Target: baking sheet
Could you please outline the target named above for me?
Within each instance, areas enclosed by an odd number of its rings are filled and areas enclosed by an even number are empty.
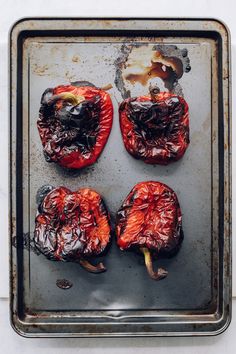
[[[27,44],[28,66],[26,62],[29,85],[28,90],[30,125],[29,138],[29,170],[28,187],[30,191],[30,232],[33,233],[36,210],[35,196],[38,189],[45,184],[57,186],[63,185],[73,190],[83,187],[91,187],[98,191],[103,197],[114,220],[117,211],[128,193],[137,182],[149,180],[162,181],[175,190],[178,196],[183,214],[183,227],[185,238],[182,249],[175,258],[157,262],[169,271],[169,275],[165,281],[153,282],[147,275],[142,257],[119,251],[113,237],[113,247],[105,259],[108,271],[101,275],[88,274],[77,265],[57,263],[46,260],[44,256],[40,256],[30,253],[30,285],[27,306],[35,310],[45,309],[56,310],[60,306],[61,310],[70,309],[145,309],[149,308],[192,309],[206,307],[211,298],[211,167],[211,142],[209,138],[211,130],[211,47],[208,43],[186,44],[173,43],[182,48],[187,47],[192,68],[191,72],[184,75],[180,82],[190,109],[190,117],[191,145],[182,160],[168,166],[148,165],[134,159],[125,151],[119,127],[118,104],[123,99],[114,84],[116,67],[114,63],[121,50],[121,43],[76,43],[76,38],[72,38],[70,43],[43,43],[42,39]],[[46,162],[42,153],[42,147],[36,125],[41,95],[46,88],[69,83],[68,78],[71,82],[79,80],[87,80],[100,87],[108,83],[113,83],[113,89],[109,91],[114,107],[114,122],[110,138],[102,155],[96,164],[80,172],[74,171],[68,172],[55,165]],[[55,285],[58,278],[68,278],[74,285],[68,292],[63,291]],[[160,43],[157,38],[154,42],[143,42],[144,47]],[[142,94],[147,93],[147,88],[141,86]]]
[[[183,214],[183,227],[185,238],[180,251],[174,258],[161,260],[157,263],[169,271],[168,277],[160,282],[155,282],[148,277],[141,257],[131,253],[121,252],[116,246],[114,236],[110,251],[104,259],[108,272],[97,275],[87,273],[76,264],[47,261],[43,255],[36,254],[30,246],[22,247],[20,254],[24,274],[23,281],[18,288],[23,313],[28,313],[31,317],[46,312],[50,314],[66,311],[89,311],[93,312],[115,311],[117,316],[124,316],[125,311],[178,311],[178,313],[189,311],[193,314],[208,312],[217,305],[216,292],[220,288],[216,284],[218,263],[214,257],[218,251],[214,239],[213,213],[214,201],[218,192],[214,189],[213,176],[218,168],[218,160],[213,154],[218,152],[218,147],[213,147],[217,142],[216,130],[217,124],[213,122],[213,117],[218,108],[214,99],[212,86],[217,78],[216,54],[217,50],[216,41],[209,34],[209,38],[200,37],[136,36],[109,37],[96,35],[88,37],[59,35],[54,37],[47,36],[43,37],[35,36],[24,39],[22,54],[22,89],[21,93],[23,112],[23,159],[21,167],[23,190],[23,216],[22,223],[23,239],[32,238],[36,209],[35,196],[38,188],[44,184],[63,185],[73,190],[85,186],[93,188],[102,194],[114,221],[115,213],[130,190],[137,182],[147,180],[157,180],[165,183],[175,190],[178,196]],[[151,166],[134,159],[125,151],[120,133],[118,117],[118,104],[123,100],[114,82],[116,72],[115,61],[120,54],[122,45],[133,43],[141,44],[144,49],[154,45],[175,45],[180,49],[187,48],[192,70],[179,80],[190,109],[190,146],[181,160],[168,166]],[[114,108],[114,121],[111,134],[103,153],[96,164],[81,171],[67,171],[53,164],[48,164],[43,157],[42,148],[36,126],[41,94],[47,88],[79,80],[88,80],[100,87],[110,83],[114,85],[110,92]],[[56,281],[63,278],[70,280],[73,284],[72,288],[66,291],[56,287]],[[139,86],[132,91],[132,95],[147,94],[147,88]]]

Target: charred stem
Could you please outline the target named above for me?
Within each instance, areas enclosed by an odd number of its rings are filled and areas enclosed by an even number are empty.
[[[112,88],[113,88],[112,84],[108,84],[104,86],[99,89],[106,91],[111,89]]]
[[[100,264],[94,265],[93,265],[86,260],[85,259],[81,259],[79,262],[82,267],[86,270],[91,273],[101,273],[106,271],[106,269],[102,262],[98,263]]]
[[[154,85],[150,84],[149,89],[150,94],[151,98],[152,101],[155,102],[157,101],[157,97],[160,92],[160,88],[156,85]]]
[[[160,280],[165,278],[168,274],[169,273],[165,270],[161,268],[158,268],[157,271],[154,271],[153,269],[153,265],[150,251],[145,247],[141,247],[140,250],[143,253],[145,261],[146,268],[150,277],[155,280]]]

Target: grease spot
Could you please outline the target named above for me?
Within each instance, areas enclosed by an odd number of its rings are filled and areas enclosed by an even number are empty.
[[[33,72],[37,75],[41,76],[45,75],[49,75],[48,71],[49,67],[48,65],[38,66],[40,65],[34,64],[33,68]]]
[[[24,249],[28,251],[32,251],[34,254],[39,255],[42,253],[36,248],[34,241],[34,233],[29,233],[23,233],[22,237],[13,236],[12,241],[13,248],[14,247],[18,249]]]
[[[57,287],[62,288],[60,289],[66,290],[70,289],[73,285],[74,284],[70,281],[66,279],[58,279],[56,282]]]
[[[116,73],[115,84],[124,99],[130,96],[130,92],[136,84],[141,85],[144,87],[148,87],[150,83],[150,80],[159,78],[163,83],[165,88],[174,93],[183,96],[182,88],[178,82],[178,80],[182,77],[184,72],[188,72],[191,70],[190,61],[188,57],[188,52],[186,48],[180,49],[174,45],[157,45],[141,44],[135,43],[137,44],[125,44],[121,47],[121,51],[119,56],[116,60],[114,64],[116,68]]]
[[[79,61],[80,63],[80,59],[78,55],[74,55],[72,58],[72,62],[78,63]]]

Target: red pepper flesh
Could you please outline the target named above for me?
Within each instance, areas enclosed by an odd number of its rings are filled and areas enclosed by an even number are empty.
[[[179,160],[184,154],[189,144],[189,113],[188,106],[185,100],[180,96],[175,95],[168,92],[158,92],[158,94],[127,99],[122,102],[119,108],[121,133],[126,150],[135,158],[140,159],[149,164],[158,164],[165,165],[171,162]]]
[[[101,262],[97,267],[90,264],[87,259],[93,256],[97,256],[104,252],[110,240],[111,227],[110,226],[109,216],[104,203],[100,195],[93,190],[86,188],[80,189],[76,192],[72,192],[68,189],[64,187],[54,188],[45,195],[40,202],[35,222],[34,240],[36,246],[49,260],[78,262],[89,271],[94,272],[104,271],[106,269]]]
[[[175,192],[168,186],[159,182],[149,181],[139,183],[133,188],[123,203],[117,214],[117,222],[116,227],[117,243],[121,250],[125,250],[134,249],[140,251],[144,254],[147,268],[150,275],[153,279],[161,279],[167,275],[167,272],[162,269],[160,269],[155,273],[152,268],[152,261],[151,256],[157,257],[159,255],[170,255],[174,253],[178,250],[183,238],[181,209]]]
[[[105,146],[111,130],[113,118],[113,108],[111,98],[107,92],[94,86],[81,86],[73,85],[62,85],[51,89],[47,89],[42,96],[38,122],[37,123],[38,129],[42,143],[45,157],[48,162],[55,162],[64,167],[68,168],[79,169],[91,165],[97,160]]]

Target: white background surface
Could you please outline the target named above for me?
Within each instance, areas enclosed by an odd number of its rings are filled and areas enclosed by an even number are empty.
[[[8,69],[7,65],[8,55],[8,33],[12,24],[20,18],[25,17],[47,16],[78,17],[189,17],[211,17],[218,18],[225,22],[231,31],[232,53],[232,59],[233,107],[236,90],[236,22],[235,18],[236,8],[236,0],[199,0],[195,1],[183,0],[148,0],[138,1],[120,0],[116,1],[108,0],[90,0],[86,1],[72,0],[0,0],[0,169],[1,173],[0,184],[0,228],[1,232],[0,255],[0,297],[8,298],[8,174],[7,170],[8,162],[8,99]],[[2,353],[30,353],[34,352],[53,353],[71,353],[75,352],[86,353],[141,353],[145,352],[152,353],[159,351],[159,353],[223,353],[235,353],[236,339],[233,334],[236,329],[236,321],[233,316],[233,321],[227,332],[216,338],[182,338],[113,339],[82,339],[61,339],[57,340],[31,339],[23,339],[16,335],[10,327],[8,320],[8,300],[0,299],[0,340]],[[236,126],[233,120],[233,158],[236,145],[235,132]],[[236,272],[233,272],[233,291],[236,296]],[[233,216],[235,211],[235,189],[233,184]],[[233,218],[233,240],[235,233],[236,219]],[[233,181],[236,176],[234,158],[233,160]],[[234,300],[233,307],[236,315],[236,300]],[[236,250],[236,245],[234,241],[233,246],[233,254]],[[234,116],[234,109],[231,115]]]

